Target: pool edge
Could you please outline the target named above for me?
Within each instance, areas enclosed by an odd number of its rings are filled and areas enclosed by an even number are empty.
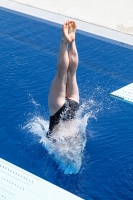
[[[88,36],[105,41],[121,46],[126,48],[133,49],[133,36],[125,33],[119,32],[115,30],[92,24],[85,22],[72,18],[58,14],[43,10],[33,7],[19,3],[8,0],[4,0],[4,2],[1,0],[0,1],[0,8],[3,9],[20,14],[21,15],[25,15],[28,17],[36,19],[42,22],[49,23],[52,25],[61,26],[65,21],[69,19],[72,20],[74,19],[76,21],[78,29],[77,32],[82,34]]]

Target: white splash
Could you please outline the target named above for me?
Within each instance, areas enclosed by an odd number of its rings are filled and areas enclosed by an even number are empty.
[[[45,120],[41,117],[36,117],[32,118],[29,122],[29,123],[23,128],[28,130],[28,132],[35,134],[36,134],[41,137],[40,141],[49,154],[56,162],[59,166],[59,169],[63,170],[65,174],[76,174],[80,169],[82,164],[82,160],[84,148],[86,143],[86,130],[88,119],[93,117],[94,118],[96,113],[92,113],[92,109],[90,112],[90,108],[92,108],[95,103],[96,102],[90,101],[87,103],[85,103],[81,105],[79,110],[75,119],[71,122],[62,123],[60,128],[57,133],[54,133],[50,140],[46,137],[46,134],[48,130],[49,124],[49,122]]]

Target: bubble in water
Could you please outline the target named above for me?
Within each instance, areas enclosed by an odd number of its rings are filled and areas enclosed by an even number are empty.
[[[45,120],[41,117],[36,117],[32,118],[24,128],[28,130],[28,132],[35,134],[36,134],[40,137],[40,141],[49,154],[56,162],[59,166],[59,169],[63,170],[65,174],[76,174],[80,169],[82,164],[82,160],[84,148],[86,144],[86,131],[87,123],[89,118],[95,117],[95,112],[92,112],[92,108],[96,102],[92,101],[88,101],[90,102],[84,103],[81,105],[79,110],[75,119],[66,122],[62,122],[60,125],[60,129],[51,136],[49,140],[46,136],[46,134],[49,126],[49,122]]]

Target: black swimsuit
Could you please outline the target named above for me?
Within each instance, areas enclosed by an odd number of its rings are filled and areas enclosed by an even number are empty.
[[[52,116],[50,116],[49,131],[48,130],[47,135],[48,139],[51,135],[53,129],[55,125],[56,125],[62,121],[67,121],[67,120],[75,118],[76,112],[78,111],[79,105],[78,103],[73,100],[69,99],[66,99],[64,105]]]

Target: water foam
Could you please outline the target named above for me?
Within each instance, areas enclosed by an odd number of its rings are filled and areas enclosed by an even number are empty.
[[[47,130],[48,132],[49,123],[48,121],[39,116],[34,116],[28,123],[24,128],[25,129],[29,132],[37,135],[40,136],[40,141],[49,154],[56,162],[59,165],[59,169],[63,170],[65,174],[76,174],[80,170],[82,163],[83,152],[86,144],[86,130],[88,119],[96,116],[96,114],[92,108],[95,104],[95,102],[93,101],[89,101],[81,105],[76,117],[73,121],[72,124],[62,123],[60,128],[59,131],[52,136],[51,140],[49,140],[46,136]]]

